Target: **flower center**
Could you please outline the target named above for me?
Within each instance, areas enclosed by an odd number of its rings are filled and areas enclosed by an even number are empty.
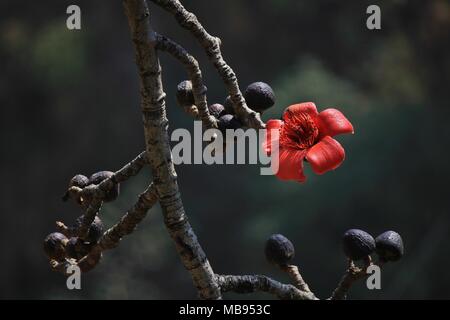
[[[311,116],[305,113],[294,114],[290,112],[286,115],[285,120],[280,132],[280,143],[282,146],[301,150],[306,149],[312,146],[318,137],[319,131]]]

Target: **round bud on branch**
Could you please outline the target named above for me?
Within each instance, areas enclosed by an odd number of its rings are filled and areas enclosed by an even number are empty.
[[[288,265],[295,255],[295,251],[294,246],[291,241],[284,236],[280,234],[274,234],[266,241],[265,250],[265,255],[267,260],[271,263],[277,265],[281,267]]]
[[[227,96],[224,102],[225,114],[229,114],[234,115],[235,113],[232,101],[230,96]]]
[[[219,118],[218,124],[218,128],[221,132],[225,134],[227,129],[231,129],[235,130],[240,128],[242,127],[242,123],[234,116],[229,114],[225,114]]]
[[[375,250],[375,241],[371,235],[366,232],[362,230],[356,229],[350,229],[344,233],[343,240],[343,247],[345,255],[350,259],[356,261],[368,256]]]
[[[50,234],[45,238],[44,243],[44,250],[49,259],[53,259],[59,261],[63,261],[65,258],[65,247],[68,241],[67,237],[61,233],[57,232],[55,232]]]
[[[73,177],[72,178],[69,183],[69,188],[74,186],[77,187],[82,188],[86,187],[89,183],[89,179],[84,175],[80,174],[78,174]]]
[[[192,82],[190,80],[187,80],[180,82],[177,87],[176,98],[179,105],[184,108],[185,107],[189,107],[193,105],[195,105],[195,100],[193,90]],[[206,93],[207,89],[207,87],[203,85],[202,93]]]
[[[89,179],[85,176],[81,174],[78,174],[73,177],[72,177],[70,181],[69,180],[68,190],[72,187],[84,188],[85,187],[89,184]],[[68,200],[70,196],[70,192],[68,191],[62,196],[63,201],[67,201]],[[77,197],[76,201],[80,204],[82,203],[82,199],[79,197]]]
[[[382,261],[397,261],[402,257],[404,253],[404,249],[403,242],[401,236],[397,232],[393,231],[386,231],[378,236],[375,240],[376,244],[376,252]]]
[[[246,89],[244,93],[244,97],[248,106],[255,111],[259,112],[263,112],[271,107],[275,104],[275,94],[271,87],[267,83],[261,82],[256,82],[249,85]]]
[[[84,242],[77,237],[73,237],[68,240],[66,247],[66,254],[68,258],[72,258],[78,260],[87,255],[91,249],[92,245],[89,244]]]
[[[194,98],[192,90],[192,85],[191,81],[187,80],[180,82],[177,87],[176,98],[178,103],[181,107],[190,106],[195,104]]]
[[[94,173],[89,179],[89,185],[97,185],[101,183],[103,181],[108,178],[111,178],[114,174],[114,172],[108,171],[99,171],[101,172]],[[107,191],[105,198],[103,200],[106,202],[110,202],[116,200],[120,193],[120,185],[118,184],[114,184],[114,187]]]
[[[209,113],[213,116],[218,119],[223,115],[225,114],[225,109],[223,105],[218,103],[214,104],[213,104],[208,107],[209,111]]]

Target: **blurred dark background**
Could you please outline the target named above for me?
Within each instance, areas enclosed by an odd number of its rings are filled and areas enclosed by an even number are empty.
[[[353,288],[350,297],[357,299],[413,299],[450,298],[449,209],[449,82],[450,66],[449,51],[450,5],[446,0],[349,1],[249,0],[185,1],[184,5],[195,13],[210,32],[221,37],[225,58],[236,71],[242,88],[255,81],[264,81],[272,85],[277,95],[277,103],[263,119],[278,118],[286,106],[297,102],[314,101],[320,109],[333,106],[339,107],[355,125],[355,135],[338,137],[346,150],[347,158],[339,169],[319,177],[307,169],[307,184],[281,182],[272,176],[259,176],[259,166],[226,166],[184,165],[176,167],[186,210],[215,271],[230,274],[264,273],[286,282],[286,276],[265,263],[263,252],[264,241],[271,233],[283,233],[295,243],[297,252],[295,262],[301,267],[304,277],[319,297],[328,297],[346,268],[340,240],[345,229],[357,227],[376,235],[386,230],[396,230],[403,236],[406,254],[400,262],[387,265],[382,274],[382,290],[368,291],[362,282]],[[101,170],[117,170],[144,149],[139,101],[138,80],[128,27],[120,0],[22,2],[7,0],[0,3],[0,63],[1,147],[0,298],[80,299],[171,299],[196,298],[196,293],[164,228],[159,207],[152,210],[137,231],[123,241],[117,249],[106,253],[101,264],[82,278],[82,290],[67,291],[64,276],[51,272],[42,249],[43,238],[54,229],[54,221],[61,219],[70,225],[81,212],[73,203],[62,203],[61,197],[70,178],[77,173],[89,174]],[[194,53],[202,65],[210,103],[222,102],[226,95],[225,88],[194,39],[176,24],[172,17],[150,3],[153,23],[156,30],[175,39]],[[186,78],[184,70],[169,57],[161,54],[171,129],[182,127],[192,129],[192,122],[174,102],[176,83]],[[121,198],[103,207],[102,218],[109,227],[124,213],[152,178],[146,169],[140,176],[123,185]],[[69,4],[80,5],[82,13],[82,31],[69,31],[66,27],[66,9]],[[381,30],[371,31],[366,28],[366,8],[371,3],[381,7]],[[263,294],[250,296],[226,295],[235,298],[269,298]],[[199,189],[203,190],[207,198],[199,199]]]

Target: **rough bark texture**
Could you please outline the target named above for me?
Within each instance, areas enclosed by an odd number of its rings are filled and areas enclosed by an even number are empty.
[[[87,237],[89,228],[102,206],[102,201],[106,196],[108,191],[113,188],[116,184],[120,183],[137,174],[147,162],[146,152],[142,152],[133,160],[121,169],[114,173],[111,177],[104,180],[99,185],[91,185],[82,189],[77,187],[71,187],[67,192],[68,196],[74,199],[85,199],[83,202],[83,206],[87,206],[81,225],[77,231],[77,236],[83,240]],[[62,223],[58,222],[57,226],[60,231],[64,233],[67,232],[67,227]]]
[[[89,229],[99,211],[100,211],[102,205],[102,201],[98,199],[93,199],[90,203],[85,213],[83,218],[82,223],[78,230],[78,234],[77,234],[80,239],[85,239],[87,238]]]
[[[347,269],[345,273],[338,284],[336,288],[333,292],[329,300],[346,300],[348,292],[353,284],[355,282],[359,280],[364,279],[368,277],[367,268],[372,265],[372,261],[370,257],[365,258],[365,266],[361,268],[355,266],[354,262],[350,260]],[[382,263],[378,261],[378,265],[381,269]]]
[[[151,209],[158,199],[155,188],[154,188],[153,184],[139,196],[138,200],[132,208],[123,216],[119,222],[105,232],[98,242],[96,247],[102,251],[115,248],[119,243],[122,237],[133,232],[138,224],[144,219],[149,209]]]
[[[284,271],[287,272],[294,282],[295,286],[300,289],[300,290],[305,292],[312,293],[309,287],[302,277],[300,272],[297,266],[293,265],[288,265],[284,267]]]
[[[268,277],[261,275],[216,275],[222,292],[227,292],[232,291],[238,293],[251,293],[259,291],[269,293],[274,295],[280,299],[287,300],[318,300],[311,292],[302,291],[290,284],[283,284]]]
[[[97,185],[91,185],[84,188],[74,187],[69,188],[68,192],[67,192],[70,198],[75,199],[84,198],[88,200],[96,199],[100,200],[104,199],[107,195],[108,191],[112,189],[115,185],[121,183],[138,174],[147,162],[146,150],[138,155],[138,156],[112,175],[111,177],[107,178]]]
[[[148,7],[144,0],[124,0],[123,2],[128,20],[136,55],[136,59],[141,81],[141,105],[143,117],[147,156],[151,167],[155,186],[164,215],[164,221],[184,265],[190,273],[201,298],[208,299],[218,299],[222,297],[211,267],[187,219],[182,202],[177,182],[177,177],[172,160],[168,134],[168,121],[166,117],[165,98],[161,78],[161,69],[156,49],[156,33],[150,28]]]
[[[131,209],[123,216],[119,222],[106,231],[104,233],[97,243],[90,248],[89,253],[78,261],[70,259],[63,262],[51,261],[51,266],[54,271],[65,273],[68,266],[73,265],[78,265],[82,272],[87,272],[93,269],[100,261],[103,251],[116,248],[123,237],[133,232],[138,224],[146,217],[147,213],[157,201],[158,199],[154,185],[152,184],[141,194],[140,194],[137,201]],[[70,234],[70,229],[60,222],[56,223],[61,232],[67,236],[77,236]]]
[[[199,113],[199,117],[207,128],[217,128],[217,120],[209,114],[206,92],[206,87],[203,82],[202,73],[197,60],[184,48],[172,40],[162,35],[158,34],[156,35],[157,43],[157,50],[166,51],[181,63],[185,68],[192,83],[192,89],[196,107]]]
[[[156,203],[158,199],[155,188],[154,188],[153,184],[139,196],[138,200],[135,204],[121,219],[121,220],[112,227],[106,231],[97,244],[102,251],[116,247],[123,236],[127,235],[133,232],[138,224],[144,219],[149,209]]]

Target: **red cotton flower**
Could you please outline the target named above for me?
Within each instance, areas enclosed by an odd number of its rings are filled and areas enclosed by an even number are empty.
[[[279,164],[276,176],[282,180],[295,180],[299,182],[303,182],[307,179],[303,172],[303,161],[306,159],[310,164],[314,172],[319,175],[331,170],[336,169],[343,161],[345,157],[345,152],[342,146],[332,137],[339,134],[350,133],[354,133],[353,127],[349,120],[337,109],[330,108],[318,113],[315,103],[309,102],[288,106],[283,115],[283,120],[269,120],[266,125],[267,131],[265,146],[265,151],[270,154],[273,140],[278,140],[279,144]],[[272,137],[271,130],[278,130],[280,137]]]

